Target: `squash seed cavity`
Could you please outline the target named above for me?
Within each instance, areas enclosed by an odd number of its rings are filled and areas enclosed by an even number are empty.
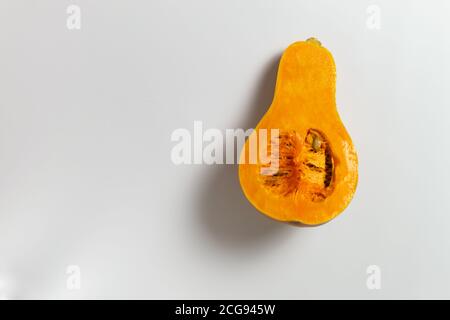
[[[280,131],[279,138],[274,140],[278,143],[279,160],[278,170],[265,175],[260,175],[264,185],[268,191],[285,197],[292,196],[297,197],[299,196],[304,197],[314,202],[319,202],[323,201],[331,194],[333,187],[334,165],[333,156],[328,141],[320,131],[313,129],[307,131],[306,137],[303,140],[298,133],[294,131]],[[270,163],[267,165],[261,165],[261,167],[269,167]]]

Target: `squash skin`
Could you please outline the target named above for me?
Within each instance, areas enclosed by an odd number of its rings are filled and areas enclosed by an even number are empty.
[[[260,165],[247,163],[245,149],[248,153],[248,138],[240,155],[239,178],[242,189],[246,197],[253,206],[261,212],[276,220],[286,222],[296,222],[306,225],[317,225],[325,223],[339,215],[348,205],[352,199],[356,189],[358,177],[358,159],[353,143],[338,114],[335,101],[335,83],[336,73],[334,60],[330,52],[326,49],[315,39],[308,40],[294,43],[287,48],[283,54],[279,65],[273,102],[268,110],[256,127],[251,135],[257,135],[259,129],[278,129],[285,132],[295,132],[300,138],[298,147],[302,150],[305,141],[301,141],[307,134],[309,130],[314,129],[324,134],[333,158],[333,169],[332,188],[323,201],[312,201],[302,194],[303,190],[299,187],[294,193],[288,195],[275,192],[261,183]]]

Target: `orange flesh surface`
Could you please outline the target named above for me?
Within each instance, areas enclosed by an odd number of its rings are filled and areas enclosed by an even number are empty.
[[[274,98],[271,106],[259,123],[252,134],[258,136],[259,129],[278,129],[279,133],[275,140],[278,150],[278,170],[269,170],[271,163],[262,162],[258,159],[256,163],[249,163],[249,138],[246,142],[241,153],[239,169],[239,179],[245,196],[258,210],[272,218],[281,221],[298,222],[309,225],[322,224],[332,219],[345,209],[351,200],[356,188],[358,175],[357,171],[358,161],[354,146],[338,114],[335,101],[335,80],[336,76],[334,60],[330,52],[313,38],[306,41],[294,43],[286,49],[280,61]],[[271,152],[270,139],[266,147]]]

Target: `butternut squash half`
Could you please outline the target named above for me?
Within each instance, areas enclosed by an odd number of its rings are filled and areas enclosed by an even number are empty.
[[[293,43],[284,51],[279,65],[273,103],[246,141],[240,155],[239,178],[241,186],[246,197],[259,211],[276,220],[288,222],[297,222],[308,225],[316,225],[328,222],[344,210],[350,202],[356,189],[358,174],[357,170],[358,164],[357,156],[353,143],[338,114],[335,101],[335,80],[336,76],[335,65],[332,55],[318,40],[311,38],[305,41]],[[251,161],[252,143],[257,146],[258,153],[255,161]],[[261,156],[261,151],[265,147],[270,160]],[[269,137],[261,140],[261,131],[265,131]]]

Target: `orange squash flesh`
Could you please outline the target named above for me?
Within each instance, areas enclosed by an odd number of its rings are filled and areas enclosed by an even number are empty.
[[[261,212],[276,220],[290,222],[298,222],[309,225],[322,224],[332,219],[345,209],[350,202],[356,189],[358,174],[357,170],[358,162],[354,145],[338,114],[335,101],[335,64],[331,53],[314,38],[294,43],[286,49],[280,61],[274,97],[272,104],[244,145],[240,158],[239,173],[240,184],[247,199]],[[259,148],[263,142],[257,139],[260,129],[278,129],[277,143],[278,149],[278,170],[263,172],[268,164],[259,159],[255,162],[249,164],[249,141],[255,137]],[[271,151],[270,138],[266,147]]]

